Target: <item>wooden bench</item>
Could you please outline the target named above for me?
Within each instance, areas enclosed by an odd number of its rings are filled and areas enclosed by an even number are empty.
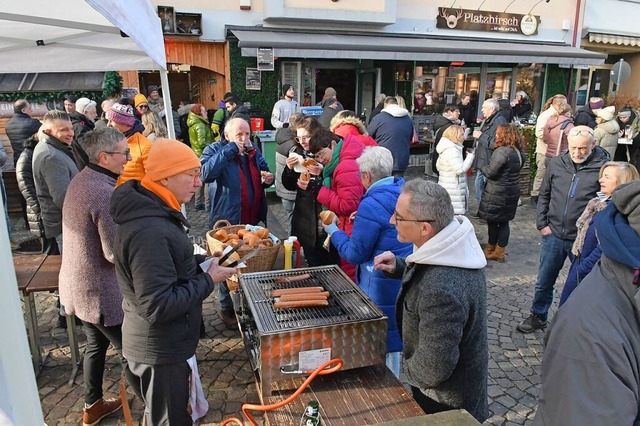
[[[39,374],[43,360],[40,344],[40,338],[35,301],[35,293],[40,292],[58,291],[59,275],[62,255],[52,255],[38,254],[36,255],[17,255],[13,257],[14,266],[19,289],[22,293],[24,298],[27,327],[29,336],[29,342],[35,373]],[[80,358],[75,320],[75,316],[67,314],[66,319],[71,358],[73,366],[69,383],[69,387],[73,384],[79,368]]]
[[[423,416],[424,412],[416,402],[410,393],[387,367],[364,367],[316,377],[306,390],[296,399],[286,406],[264,413],[265,424],[283,426],[298,426],[309,400],[318,400],[323,425],[367,425]],[[264,404],[272,404],[282,401],[291,395],[305,379],[297,378],[275,383],[272,395],[264,398]]]

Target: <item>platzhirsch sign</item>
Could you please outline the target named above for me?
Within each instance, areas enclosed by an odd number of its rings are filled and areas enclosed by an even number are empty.
[[[540,17],[529,14],[526,15],[465,9],[456,9],[440,7],[438,10],[438,15],[436,19],[436,27],[444,29],[455,29],[472,31],[500,32],[505,33],[520,33],[528,36],[537,34],[540,21]]]

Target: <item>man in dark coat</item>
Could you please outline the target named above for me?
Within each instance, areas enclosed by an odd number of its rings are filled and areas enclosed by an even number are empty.
[[[393,176],[402,177],[409,163],[410,145],[414,131],[413,122],[407,110],[399,106],[395,97],[386,97],[384,109],[372,119],[367,129],[370,135],[379,145],[391,150],[394,159]]]
[[[488,417],[487,384],[488,376],[488,351],[487,332],[485,259],[471,223],[465,216],[455,216],[449,195],[445,189],[436,183],[421,179],[414,179],[404,185],[390,221],[397,229],[399,241],[413,243],[415,247],[413,253],[404,260],[387,251],[374,258],[374,269],[381,270],[394,277],[403,278],[396,304],[396,317],[404,347],[404,369],[414,397],[426,414],[458,409],[465,409],[481,423]]]
[[[112,197],[110,211],[114,220],[118,225],[114,245],[115,262],[118,282],[123,298],[124,321],[122,329],[122,349],[131,371],[139,379],[145,407],[145,424],[164,424],[189,425],[196,421],[187,412],[192,371],[202,318],[202,302],[214,291],[214,283],[224,281],[235,273],[235,269],[218,266],[215,258],[203,273],[200,264],[206,259],[202,255],[193,255],[193,245],[186,232],[190,225],[180,211],[180,204],[189,202],[198,187],[202,185],[200,178],[200,161],[189,147],[176,140],[162,140],[154,142],[146,164],[146,174],[141,181],[131,180],[117,187]]]
[[[574,119],[574,124],[577,126],[584,125],[593,129],[597,126],[596,120],[596,116],[593,110],[603,108],[605,104],[603,99],[598,97],[593,97],[589,99],[589,104],[581,108],[576,115]]]
[[[480,170],[489,164],[494,147],[496,130],[499,125],[508,123],[507,119],[500,113],[500,107],[498,101],[494,99],[487,99],[482,105],[482,111],[484,119],[479,129],[473,132],[473,137],[477,139],[476,141],[474,165],[476,172],[475,187],[477,204],[480,205],[482,193],[486,184],[486,177],[482,174]]]
[[[38,132],[41,125],[40,121],[31,117],[32,107],[30,103],[24,99],[20,99],[14,102],[14,115],[6,124],[6,133],[10,141],[13,152],[13,164],[15,165],[20,155],[24,148],[24,144],[27,139]]]
[[[537,221],[536,225],[542,236],[540,259],[540,263],[530,315],[515,328],[523,334],[546,328],[548,311],[553,301],[553,291],[555,283],[567,257],[573,260],[572,247],[577,234],[576,222],[590,200],[596,196],[596,192],[600,190],[599,177],[600,168],[610,159],[608,153],[597,145],[592,130],[586,126],[577,126],[570,130],[568,137],[569,151],[549,161],[540,190],[537,208]]]
[[[96,109],[96,102],[84,97],[77,99],[75,111],[69,114],[74,130],[74,139],[71,146],[79,172],[91,162],[82,148],[79,142],[82,137],[87,133],[95,129],[94,119],[97,118]]]
[[[460,113],[460,119],[465,126],[473,128],[476,122],[476,110],[475,106],[471,102],[471,96],[466,93],[461,96],[460,104],[459,102],[458,106]]]

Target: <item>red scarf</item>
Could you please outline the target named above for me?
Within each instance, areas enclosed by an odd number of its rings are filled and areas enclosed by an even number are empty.
[[[249,179],[245,176],[245,172],[241,156],[236,157],[239,168],[241,191],[241,224],[249,224],[256,225],[260,220],[261,208],[264,197],[264,192],[262,188],[261,173],[254,158],[258,152],[255,148],[246,153],[247,161],[250,173],[250,183],[253,187],[254,191],[254,196],[253,200],[249,200],[249,193],[248,189]]]

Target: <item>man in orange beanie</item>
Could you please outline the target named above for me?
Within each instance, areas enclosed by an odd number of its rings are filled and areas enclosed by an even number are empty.
[[[195,365],[195,354],[202,318],[202,302],[214,291],[214,282],[223,282],[235,273],[236,269],[219,266],[216,258],[204,273],[199,265],[205,260],[203,256],[193,255],[193,246],[185,231],[190,225],[180,211],[180,204],[189,202],[200,185],[200,161],[188,146],[176,140],[160,139],[153,144],[148,156],[145,174],[141,181],[131,180],[118,187],[112,195],[110,212],[118,227],[114,244],[115,262],[119,287],[123,296],[124,321],[122,328],[122,350],[132,373],[139,378],[145,407],[145,424],[191,424],[196,421],[187,412],[192,372],[190,365]],[[194,412],[205,412],[208,407],[192,407]]]

